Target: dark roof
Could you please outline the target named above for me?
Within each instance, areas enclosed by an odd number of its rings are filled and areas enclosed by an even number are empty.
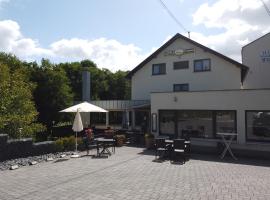
[[[241,68],[241,81],[243,82],[249,68],[246,66],[218,52],[192,40],[178,33],[177,34],[164,44],[158,49],[148,57],[132,70],[127,74],[127,78],[130,78],[139,70],[146,64],[154,58],[162,51],[166,48],[176,40],[178,39],[182,39],[199,47],[227,61],[240,68]]]

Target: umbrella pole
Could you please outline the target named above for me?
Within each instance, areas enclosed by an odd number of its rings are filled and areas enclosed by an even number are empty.
[[[76,134],[76,138],[75,151],[77,154],[77,131]]]

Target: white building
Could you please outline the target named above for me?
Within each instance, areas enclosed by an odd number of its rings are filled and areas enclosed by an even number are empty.
[[[270,33],[267,34],[248,44],[242,48],[242,62],[249,67],[249,71],[245,80],[244,84],[244,88],[254,89],[263,88],[270,88],[270,37]]]
[[[150,110],[152,122],[152,131],[156,136],[161,135],[168,135],[172,137],[178,137],[188,134],[192,137],[192,144],[196,145],[215,146],[218,138],[217,132],[236,132],[238,135],[236,140],[233,144],[234,148],[264,150],[270,150],[270,146],[266,142],[270,141],[270,88],[270,78],[266,78],[270,75],[269,49],[270,45],[263,46],[270,43],[269,34],[244,47],[242,52],[244,65],[233,60],[213,50],[179,34],[177,34],[131,71],[128,75],[132,82],[132,100],[150,100],[151,106]],[[256,54],[253,52],[258,52],[261,59],[266,58],[261,69],[251,56]],[[261,146],[262,142],[266,145]],[[249,74],[249,68],[252,70]]]

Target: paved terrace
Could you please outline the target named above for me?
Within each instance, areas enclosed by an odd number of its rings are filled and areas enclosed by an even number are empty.
[[[137,200],[158,199],[162,200],[185,199],[193,200],[206,199],[270,199],[270,161],[241,160],[236,163],[225,162],[221,162],[213,156],[208,156],[196,155],[184,165],[172,164],[168,161],[162,163],[152,162],[154,156],[148,154],[151,152],[143,152],[143,148],[128,147],[116,148],[116,154],[107,159],[93,159],[90,157],[85,157],[59,162],[51,162],[43,163],[33,166],[23,167],[17,170],[0,172],[0,200],[6,200],[25,199],[30,200],[45,199],[110,200],[114,199]]]

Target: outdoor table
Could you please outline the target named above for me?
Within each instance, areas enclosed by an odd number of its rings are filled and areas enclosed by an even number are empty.
[[[233,140],[237,135],[237,133],[217,133],[217,135],[220,135],[225,146],[225,147],[220,157],[222,160],[228,150],[233,159],[237,160],[237,159],[234,155],[230,147]],[[230,138],[228,139],[224,138],[227,137],[226,136]]]
[[[97,142],[97,156],[101,156],[102,154],[106,154],[106,153],[110,155],[111,155],[111,153],[109,149],[110,145],[112,144],[114,145],[115,140],[113,139],[98,138],[94,140]],[[99,150],[100,145],[102,148],[101,153]]]

